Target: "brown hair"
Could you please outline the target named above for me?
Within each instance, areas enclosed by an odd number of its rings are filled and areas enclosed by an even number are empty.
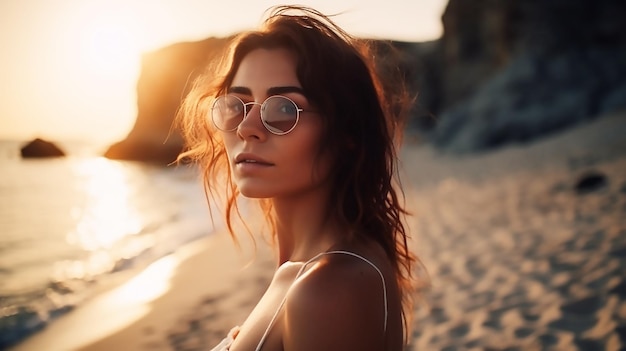
[[[200,77],[184,101],[179,113],[188,149],[179,158],[190,158],[201,163],[206,194],[224,193],[226,224],[236,241],[232,225],[233,214],[239,215],[236,200],[238,192],[232,181],[223,143],[206,118],[210,102],[214,97],[224,93],[231,83],[243,58],[250,52],[259,48],[284,48],[292,51],[297,59],[296,73],[307,98],[325,120],[320,153],[337,150],[331,172],[334,201],[328,205],[333,214],[342,221],[350,239],[370,239],[382,246],[395,269],[397,281],[402,293],[404,325],[408,327],[411,303],[412,270],[415,260],[408,247],[407,232],[403,220],[406,213],[397,175],[397,147],[410,101],[403,89],[385,90],[376,69],[372,48],[367,41],[353,38],[335,24],[326,16],[312,9],[295,6],[274,7],[260,30],[243,33],[232,40],[229,54],[220,67],[222,74],[210,73]],[[264,208],[268,223],[273,222],[266,202]],[[403,81],[397,81],[384,87],[403,87]]]

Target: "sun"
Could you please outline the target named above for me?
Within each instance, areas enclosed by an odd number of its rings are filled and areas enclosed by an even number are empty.
[[[99,73],[108,76],[112,75],[117,76],[129,75],[136,70],[137,62],[140,56],[140,52],[137,34],[137,29],[127,22],[118,17],[110,16],[100,16],[85,24],[81,28],[79,40],[77,44],[82,68],[91,71],[91,73]]]
[[[118,2],[103,3],[95,2],[73,2],[63,9],[63,17],[59,16],[51,34],[47,50],[53,54],[45,57],[47,70],[40,75],[40,79],[55,88],[46,90],[42,97],[48,107],[45,120],[50,124],[63,125],[63,134],[80,138],[82,135],[97,134],[97,139],[110,141],[123,137],[133,125],[133,121],[136,116],[136,84],[141,71],[142,39],[142,30],[146,27],[141,18]]]
[[[83,62],[91,68],[109,72],[128,72],[131,65],[138,54],[138,48],[136,43],[133,39],[133,33],[127,28],[118,26],[114,23],[99,23],[91,26],[84,32],[81,48],[83,52]]]

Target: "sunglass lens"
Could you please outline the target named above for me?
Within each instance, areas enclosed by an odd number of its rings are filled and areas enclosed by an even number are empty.
[[[243,120],[244,112],[244,103],[236,97],[227,95],[218,98],[213,105],[212,114],[213,121],[217,127],[222,130],[235,130],[239,124]]]
[[[283,134],[289,132],[296,124],[298,116],[298,108],[293,101],[281,96],[273,96],[266,100],[262,110],[263,121],[266,127],[271,131],[278,134]]]

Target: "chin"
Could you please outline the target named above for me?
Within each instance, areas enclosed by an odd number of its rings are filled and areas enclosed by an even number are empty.
[[[243,197],[251,199],[260,199],[269,198],[272,196],[265,196],[261,194],[253,192],[245,192],[241,191],[240,193]]]
[[[273,196],[273,194],[268,192],[267,189],[259,189],[259,187],[241,186],[239,188],[239,193],[243,196],[247,198],[258,199],[269,198]]]

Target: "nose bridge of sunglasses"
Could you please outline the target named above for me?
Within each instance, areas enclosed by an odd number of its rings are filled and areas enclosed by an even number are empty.
[[[254,108],[255,106],[259,106],[259,114],[261,114],[261,112],[263,104],[255,101],[250,102],[244,103],[245,111],[245,116],[248,116]]]

